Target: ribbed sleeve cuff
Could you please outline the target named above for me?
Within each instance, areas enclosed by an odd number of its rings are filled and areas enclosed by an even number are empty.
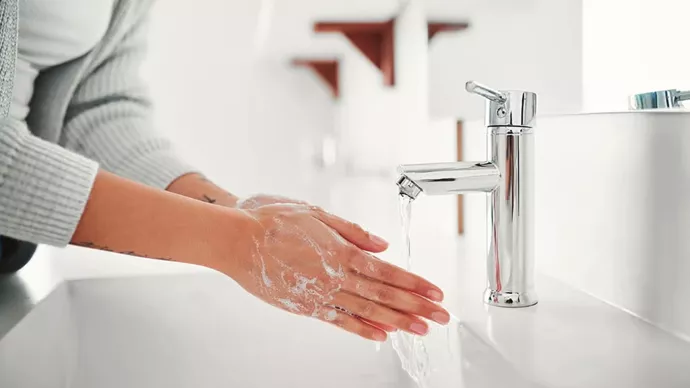
[[[98,164],[77,154],[33,136],[21,124],[7,120],[3,122],[0,140],[0,234],[20,240],[57,246],[64,246],[69,243],[86,206],[98,169]]]
[[[165,189],[175,180],[181,176],[190,173],[199,173],[199,170],[186,163],[179,158],[171,151],[157,151],[138,156],[113,172],[120,176],[160,189]]]

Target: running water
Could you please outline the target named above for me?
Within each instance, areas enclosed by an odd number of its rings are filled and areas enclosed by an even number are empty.
[[[392,345],[399,357],[403,368],[420,388],[428,388],[427,379],[430,373],[429,356],[422,337],[403,332],[391,333]],[[407,270],[412,270],[412,262],[410,240],[410,233],[411,211],[412,199],[406,195],[400,194],[400,212],[402,225],[403,241],[403,257],[406,258],[407,266]]]

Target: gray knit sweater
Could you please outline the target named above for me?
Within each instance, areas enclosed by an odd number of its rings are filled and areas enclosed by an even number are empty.
[[[11,100],[17,45],[17,0],[0,0],[0,234],[28,242],[64,246],[69,242],[83,212],[99,167],[121,176],[159,188],[164,188],[176,178],[194,170],[175,156],[171,143],[152,128],[152,109],[146,90],[139,77],[139,68],[146,51],[146,22],[152,0],[117,0],[107,33],[99,44],[84,57],[47,70],[37,78],[26,125],[7,117]]]

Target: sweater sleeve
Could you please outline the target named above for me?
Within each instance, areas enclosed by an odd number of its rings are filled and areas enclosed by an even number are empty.
[[[49,143],[32,135],[24,124],[12,119],[1,119],[0,124],[0,235],[34,243],[64,246],[69,243],[86,205],[98,168],[97,163],[57,145]]]
[[[11,99],[13,74],[16,56],[17,24],[17,0],[0,0],[0,234],[6,237],[29,242],[64,246],[70,241],[86,205],[98,167],[96,163],[58,146],[42,140],[32,135],[24,124],[7,117]]]
[[[78,87],[68,109],[61,140],[62,145],[100,163],[101,168],[123,177],[158,188],[164,189],[178,177],[196,170],[177,156],[170,141],[154,129],[152,106],[148,92],[140,75],[140,69],[147,50],[147,18],[143,19],[133,26],[116,45],[113,51],[87,75]]]

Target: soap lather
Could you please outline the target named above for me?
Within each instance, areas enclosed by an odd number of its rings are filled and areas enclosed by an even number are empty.
[[[534,145],[533,130],[535,123],[537,97],[535,93],[523,91],[498,91],[471,81],[466,84],[466,91],[486,98],[486,121],[488,141],[487,161],[473,162],[461,162],[403,165],[398,168],[400,176],[397,182],[401,195],[406,195],[413,199],[422,193],[429,195],[461,194],[471,192],[483,192],[489,195],[487,210],[488,224],[488,240],[487,269],[488,285],[483,298],[487,304],[503,307],[528,307],[536,304],[538,300],[534,287],[534,256],[535,250],[534,215]]]

